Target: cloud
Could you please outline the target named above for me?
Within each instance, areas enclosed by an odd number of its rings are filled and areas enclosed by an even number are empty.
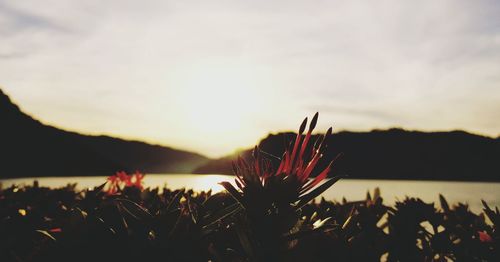
[[[318,105],[310,110],[317,110],[323,114],[327,114],[348,115],[346,116],[351,117],[366,119],[368,118],[385,124],[392,125],[396,123],[401,123],[405,121],[405,116],[397,113],[399,112],[394,112],[382,111],[375,108],[374,109],[360,108],[354,107],[352,108],[336,106],[328,105]]]
[[[1,29],[0,33],[8,35],[19,33],[20,31],[27,30],[33,28],[42,28],[46,30],[51,30],[65,33],[64,32],[68,30],[63,26],[56,23],[47,18],[25,11],[14,8],[8,4],[4,1],[0,1],[0,14],[3,18],[2,17],[2,22],[4,25]]]
[[[4,87],[30,111],[48,122],[89,132],[103,132],[167,143],[205,152],[222,152],[248,145],[269,131],[293,129],[304,116],[320,109],[324,120],[344,129],[366,129],[398,126],[423,129],[464,129],[494,136],[500,133],[500,124],[490,120],[497,115],[500,98],[500,18],[500,5],[495,1],[317,1],[161,1],[8,1],[0,1],[0,70]],[[206,128],[185,123],[192,115],[184,106],[190,95],[221,84],[227,86],[223,96],[212,98],[218,104],[238,98],[243,94],[261,95],[256,112],[242,114],[242,131],[238,132],[223,146],[217,146],[218,141],[198,136],[193,130]],[[225,79],[225,73],[239,76]]]

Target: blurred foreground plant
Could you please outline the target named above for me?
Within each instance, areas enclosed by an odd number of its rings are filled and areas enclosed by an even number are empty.
[[[141,190],[143,189],[143,179],[145,175],[137,171],[133,174],[129,175],[123,171],[119,171],[121,172],[116,172],[116,174],[107,178],[106,190],[107,194],[111,195],[117,193],[120,189],[122,190],[127,187],[134,187]]]
[[[498,221],[499,213],[497,208],[493,209],[484,203],[484,214],[472,213],[465,204],[449,205],[441,196],[441,208],[414,198],[408,198],[396,203],[395,208],[384,205],[378,189],[364,200],[351,202],[344,200],[340,202],[322,200],[306,204],[300,209],[301,216],[291,230],[278,239],[279,245],[262,241],[254,230],[261,231],[255,223],[249,221],[237,202],[227,193],[196,192],[184,189],[150,188],[138,190],[134,187],[128,187],[114,195],[107,194],[104,185],[81,191],[76,190],[74,184],[56,189],[39,187],[36,183],[32,186],[16,186],[0,189],[0,261],[152,261],[156,260],[177,261],[378,261],[383,257],[391,261],[498,261],[499,253]],[[263,244],[269,245],[277,250],[268,250]]]

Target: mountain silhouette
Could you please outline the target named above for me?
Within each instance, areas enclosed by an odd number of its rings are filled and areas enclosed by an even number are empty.
[[[247,159],[251,159],[251,149],[246,150],[218,159],[211,160],[199,154],[136,141],[131,141],[105,136],[91,136],[63,130],[43,124],[24,113],[0,90],[0,160],[2,171],[0,178],[54,176],[108,175],[120,170],[132,172],[137,170],[147,173],[205,173],[232,174],[231,163],[239,155]],[[333,159],[338,153],[344,153],[334,164],[333,174],[347,175],[351,178],[386,179],[441,180],[474,181],[500,181],[500,138],[492,138],[472,134],[462,131],[440,132],[422,132],[399,129],[375,130],[369,132],[341,132],[333,134],[327,141],[328,148],[323,159]],[[281,156],[285,148],[294,138],[296,134],[290,132],[269,135],[259,142],[260,150],[275,156]],[[323,162],[316,168],[320,169],[329,163]],[[278,160],[274,159],[275,165]]]
[[[109,175],[121,170],[131,172],[138,170],[147,173],[189,173],[197,166],[206,162],[208,158],[198,154],[157,145],[153,145],[137,141],[129,141],[106,136],[91,136],[63,130],[43,124],[24,113],[14,104],[6,94],[0,89],[0,117],[1,121],[0,136],[0,155],[1,171],[0,178],[54,176],[70,176]]]
[[[328,148],[323,159],[332,159],[340,153],[343,153],[335,162],[332,175],[346,175],[350,178],[375,179],[447,180],[466,181],[500,181],[500,138],[496,139],[472,134],[462,131],[440,132],[426,132],[408,131],[400,129],[391,129],[387,130],[374,130],[370,132],[341,132],[333,134],[327,141]],[[239,155],[246,159],[250,159],[252,150],[248,149],[235,154],[207,162],[193,172],[198,173],[215,173],[232,174],[231,163]],[[260,141],[259,146],[261,150],[270,154],[281,157],[285,148],[295,137],[296,133],[272,134]],[[329,163],[325,161],[318,166],[318,170],[323,168]],[[274,160],[275,164],[280,160]]]

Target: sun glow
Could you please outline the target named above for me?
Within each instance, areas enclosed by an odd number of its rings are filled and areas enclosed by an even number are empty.
[[[250,141],[255,140],[254,124],[251,120],[260,114],[262,110],[262,96],[259,92],[260,88],[256,77],[251,74],[249,68],[234,66],[220,66],[208,65],[204,67],[191,67],[188,72],[178,75],[179,79],[176,85],[179,89],[177,95],[179,103],[178,108],[183,117],[183,121],[190,129],[211,139],[217,139],[219,146],[237,145],[246,140]]]

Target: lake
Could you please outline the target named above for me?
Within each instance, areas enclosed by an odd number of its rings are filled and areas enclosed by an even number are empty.
[[[406,196],[418,197],[427,202],[435,202],[438,207],[438,195],[442,193],[451,205],[457,202],[464,202],[469,204],[471,209],[476,212],[481,211],[482,206],[481,199],[485,200],[490,206],[500,206],[500,183],[470,182],[421,181],[393,180],[374,180],[342,179],[325,192],[322,196],[330,200],[341,200],[343,196],[350,201],[359,200],[364,199],[368,190],[372,192],[374,188],[379,187],[385,203],[389,204],[393,204],[397,199],[402,200]],[[186,187],[196,190],[207,190],[211,189],[216,192],[224,189],[217,182],[226,181],[234,181],[234,177],[222,175],[165,174],[148,174],[144,179],[145,185],[154,187],[166,185],[170,188],[174,189]],[[55,177],[33,178],[7,179],[0,180],[4,188],[14,184],[32,184],[35,179],[38,180],[41,186],[59,187],[71,183],[78,183],[78,188],[82,189],[99,185],[106,181],[106,177],[101,176],[97,177]]]

